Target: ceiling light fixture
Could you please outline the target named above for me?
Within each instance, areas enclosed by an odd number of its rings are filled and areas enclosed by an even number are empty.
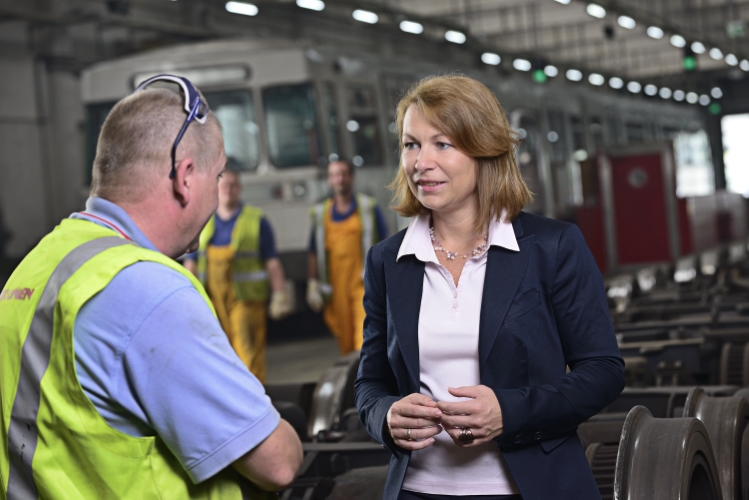
[[[320,0],[296,0],[296,5],[302,8],[316,11],[320,11],[324,10],[325,6],[324,2]]]
[[[375,13],[370,11],[358,9],[353,11],[352,16],[355,20],[366,23],[371,24],[375,24],[379,21],[379,16]]]
[[[466,35],[458,31],[450,30],[446,32],[444,36],[447,41],[458,44],[462,44],[466,42]]]
[[[544,67],[544,72],[548,77],[552,78],[557,76],[559,72],[557,67],[552,65],[548,65]]]
[[[649,84],[644,87],[644,93],[649,96],[654,96],[658,93],[658,89],[655,85],[651,84]]]
[[[225,4],[225,10],[231,13],[249,16],[254,16],[258,14],[258,7],[253,4],[242,2],[234,1],[230,1]]]
[[[651,26],[647,28],[646,32],[649,37],[656,39],[662,39],[664,35],[664,31],[660,28],[655,26]]]
[[[624,85],[624,83],[622,79],[618,77],[611,77],[609,81],[609,86],[615,89],[621,89]]]
[[[604,84],[605,82],[605,78],[601,75],[597,73],[593,73],[589,75],[588,80],[592,85],[599,86]]]
[[[523,71],[525,72],[531,70],[532,66],[531,62],[525,59],[518,58],[513,61],[513,66],[516,70]]]
[[[634,29],[636,26],[636,21],[632,18],[631,17],[622,15],[618,17],[617,21],[620,26],[626,29]]]
[[[698,41],[696,41],[691,44],[691,49],[694,53],[699,54],[703,54],[706,50],[705,45]]]
[[[581,81],[583,77],[582,72],[576,69],[568,69],[565,74],[567,79],[571,81],[577,82]]]
[[[681,35],[675,34],[670,37],[670,42],[673,46],[678,48],[682,48],[686,46],[686,40]]]
[[[635,81],[632,81],[627,84],[627,89],[632,93],[639,93],[641,89],[642,88],[640,83]]]
[[[720,60],[723,58],[723,54],[721,50],[719,48],[715,47],[711,49],[710,48],[709,55],[710,57],[715,60]]]
[[[686,94],[681,90],[675,90],[673,93],[673,98],[675,101],[679,101],[679,102],[684,100]]]
[[[601,19],[606,16],[606,9],[601,6],[597,4],[592,3],[587,5],[586,12],[593,17]]]
[[[482,54],[481,59],[485,64],[492,65],[499,65],[501,61],[501,57],[498,55],[499,54],[486,52]]]
[[[728,65],[733,66],[735,66],[739,64],[738,58],[733,54],[727,54],[725,57],[725,61]]]
[[[419,23],[410,21],[402,21],[399,25],[400,29],[405,32],[415,34],[421,34],[424,30],[423,25]]]

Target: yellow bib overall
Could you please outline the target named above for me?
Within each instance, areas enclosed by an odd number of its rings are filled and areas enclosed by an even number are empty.
[[[327,210],[324,217],[325,241],[325,249],[329,266],[328,272],[332,291],[331,297],[324,310],[324,319],[330,330],[337,337],[340,353],[344,355],[361,348],[363,337],[363,323],[365,315],[363,304],[364,286],[363,281],[362,222],[359,214],[355,213],[343,221],[333,221],[331,211]]]
[[[267,370],[265,358],[266,330],[267,329],[266,312],[267,304],[265,300],[259,301],[245,301],[237,299],[232,276],[235,251],[231,245],[221,246],[209,245],[206,250],[206,264],[207,268],[205,288],[216,310],[217,315],[222,327],[226,333],[232,346],[244,363],[259,380],[264,384]]]

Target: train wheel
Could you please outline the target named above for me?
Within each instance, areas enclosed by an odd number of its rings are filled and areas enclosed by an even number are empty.
[[[308,435],[314,439],[322,432],[336,431],[342,415],[347,408],[354,406],[354,385],[360,358],[359,351],[355,351],[339,360],[321,376],[313,394],[310,415],[308,422]]]
[[[695,387],[688,394],[683,413],[683,417],[696,417],[703,422],[708,432],[720,473],[720,483],[724,499],[739,499],[742,495],[742,442],[749,417],[749,401],[742,397],[710,397],[702,387]]]
[[[636,406],[628,414],[623,427],[618,453],[614,481],[614,498],[631,500],[663,498],[685,500],[721,500],[718,472],[708,432],[703,423],[695,418],[679,418],[655,419],[644,406]]]
[[[733,343],[727,342],[722,346],[720,361],[720,385],[738,385],[744,387],[749,385],[749,342],[743,343]]]

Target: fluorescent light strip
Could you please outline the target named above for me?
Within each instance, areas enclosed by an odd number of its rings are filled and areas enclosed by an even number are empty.
[[[258,7],[253,4],[242,2],[234,1],[230,1],[225,4],[225,10],[231,13],[249,16],[254,16],[258,14]]]
[[[399,26],[401,30],[408,33],[417,34],[421,34],[424,30],[423,26],[419,23],[410,21],[402,21]]]
[[[353,19],[365,23],[371,24],[375,24],[379,21],[379,16],[374,12],[358,9],[353,11],[352,15]]]
[[[446,40],[453,43],[460,44],[465,43],[466,39],[466,35],[461,32],[457,31],[449,30],[444,35]]]
[[[320,11],[324,10],[325,6],[324,2],[320,0],[296,0],[296,5],[302,8],[316,11]]]

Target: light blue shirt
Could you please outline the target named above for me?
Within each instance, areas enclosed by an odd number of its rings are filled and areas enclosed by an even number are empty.
[[[233,350],[218,321],[200,294],[188,279],[174,270],[154,262],[139,262],[122,270],[108,285],[81,308],[74,324],[74,345],[77,374],[84,391],[99,412],[112,427],[132,436],[161,436],[195,483],[208,479],[254,448],[276,429],[281,419],[260,383],[248,370]],[[157,250],[122,208],[104,199],[93,197],[87,201],[86,212],[72,213],[71,218],[88,220],[122,233],[144,248]]]

